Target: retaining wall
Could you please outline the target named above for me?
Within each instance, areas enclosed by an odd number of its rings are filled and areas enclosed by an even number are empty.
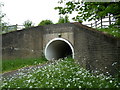
[[[120,68],[120,38],[116,38],[107,34],[105,34],[101,32],[83,25],[79,23],[66,23],[68,24],[63,24],[51,25],[34,27],[18,31],[12,32],[5,34],[2,35],[2,59],[4,60],[20,58],[36,58],[40,57],[44,55],[44,50],[47,43],[51,40],[59,37],[59,34],[61,34],[61,37],[59,38],[63,38],[70,42],[74,49],[75,56],[74,56],[76,60],[78,60],[81,66],[90,70],[96,71],[100,71],[105,73],[107,72],[113,74],[117,73]]]

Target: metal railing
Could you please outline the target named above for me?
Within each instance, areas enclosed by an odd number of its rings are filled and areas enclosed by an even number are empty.
[[[83,24],[93,28],[106,28],[111,25],[115,23],[115,20],[113,16],[109,15],[105,17],[95,21],[93,23],[87,24]],[[117,26],[116,25],[116,27],[117,27]]]
[[[4,26],[2,28],[2,33],[5,33],[13,31],[20,30],[24,28],[24,27],[25,26],[21,25],[16,24],[16,25]]]

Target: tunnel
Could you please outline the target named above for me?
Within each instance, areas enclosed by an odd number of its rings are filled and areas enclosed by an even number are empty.
[[[56,38],[54,39],[49,42],[48,43],[45,48],[45,58],[48,60],[57,60],[61,58],[65,59],[63,58],[67,57],[71,57],[74,58],[74,51],[73,47],[70,42],[69,42],[66,40],[62,38]]]

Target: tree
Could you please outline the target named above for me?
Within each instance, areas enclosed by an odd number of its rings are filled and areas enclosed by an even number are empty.
[[[59,7],[55,7],[56,10],[59,10],[59,14],[64,14],[62,15],[69,14],[70,14],[74,12],[77,12],[77,15],[74,17],[72,18],[76,21],[82,20],[87,21],[85,20],[89,21],[99,19],[104,17],[109,14],[112,14],[113,16],[116,20],[116,24],[119,25],[120,25],[120,2],[81,2],[77,1],[79,2],[71,1],[67,1],[69,2],[65,2],[65,6],[63,7],[57,6]],[[63,4],[65,0],[60,0],[63,1],[58,3]]]
[[[43,20],[37,25],[41,26],[39,25],[47,25],[52,24],[54,23],[50,20]]]
[[[4,21],[3,22],[3,18],[7,15],[1,11],[3,10],[0,10],[0,29],[3,31],[7,32],[8,30],[8,23]],[[3,5],[4,7],[4,5],[1,1],[0,3],[0,7],[1,9]]]
[[[59,19],[57,24],[64,23],[68,23],[69,21],[70,23],[69,18],[66,14],[65,18],[61,17]]]
[[[23,24],[24,28],[29,28],[34,26],[33,22],[29,20],[26,20]]]
[[[2,23],[2,19],[5,15],[6,14],[2,13],[2,10],[0,10],[0,25]],[[0,8],[3,8],[1,7],[5,5],[4,4],[0,2]]]

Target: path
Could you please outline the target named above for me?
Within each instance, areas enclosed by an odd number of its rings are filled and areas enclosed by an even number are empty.
[[[36,65],[22,68],[8,72],[2,74],[3,79],[4,78],[9,78],[7,79],[14,77],[15,76],[19,76],[20,71],[22,73],[28,73],[29,70],[29,74],[31,71],[32,73],[34,68],[38,69],[46,66],[52,63],[56,64],[55,63],[55,61],[49,61],[46,63],[41,65],[40,63],[40,65]],[[0,76],[1,76],[1,75],[0,74]]]

